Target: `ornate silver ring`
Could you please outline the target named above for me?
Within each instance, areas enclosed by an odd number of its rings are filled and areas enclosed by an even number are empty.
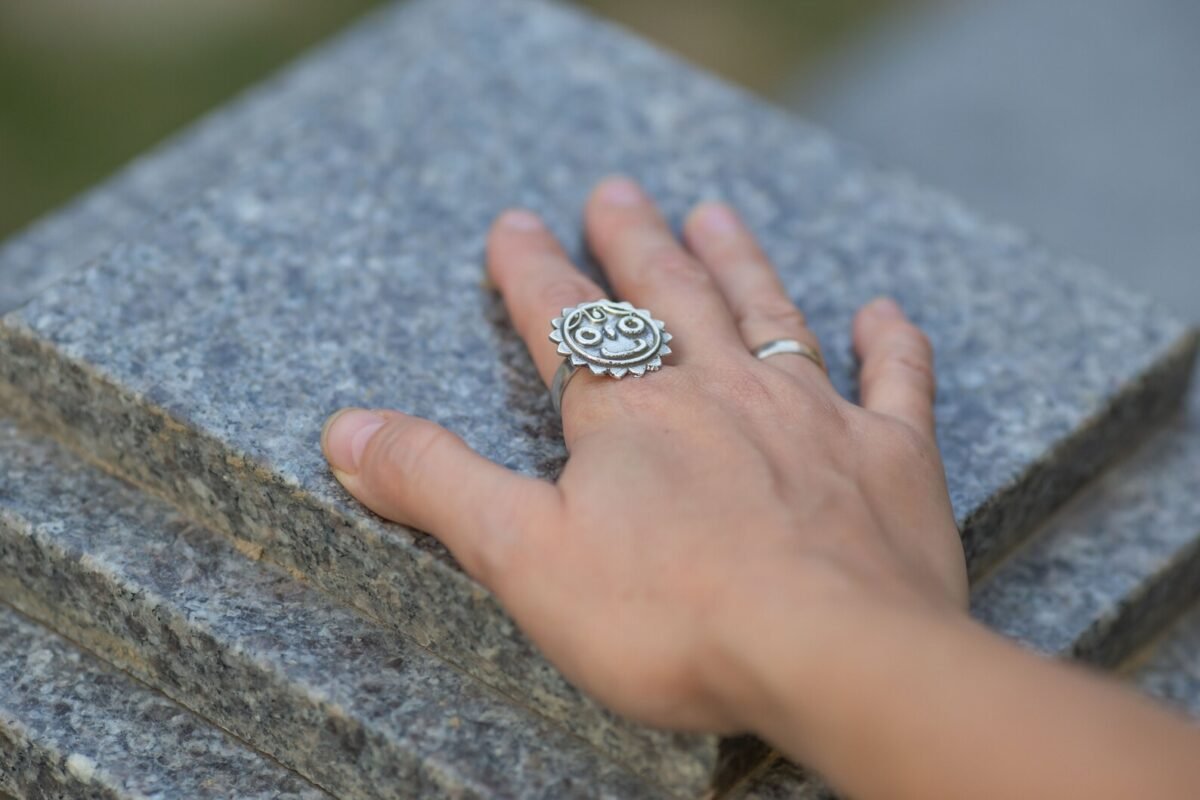
[[[562,397],[572,377],[582,368],[588,368],[594,374],[620,378],[630,374],[640,377],[663,367],[662,357],[672,352],[667,344],[673,336],[665,330],[665,322],[653,318],[649,310],[635,308],[631,303],[606,300],[583,302],[572,308],[564,308],[561,316],[552,320],[552,330],[548,338],[558,345],[557,352],[565,357],[554,376],[551,388],[552,400],[555,410],[561,414]]]

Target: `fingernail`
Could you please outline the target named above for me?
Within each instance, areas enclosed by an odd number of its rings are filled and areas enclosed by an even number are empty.
[[[879,317],[890,318],[905,317],[904,312],[896,301],[889,297],[880,297],[871,301],[867,306],[867,311],[872,314]]]
[[[541,230],[544,226],[537,214],[524,209],[512,209],[503,213],[499,219],[500,225],[511,230],[529,232]]]
[[[717,236],[726,236],[738,232],[741,228],[740,222],[736,214],[727,206],[721,203],[711,202],[700,206],[696,213],[696,221],[705,232]]]
[[[645,202],[646,196],[636,182],[624,176],[606,178],[602,183],[598,193],[601,200],[606,203],[619,206],[633,206]]]
[[[350,408],[340,411],[330,418],[325,427],[322,438],[324,452],[332,467],[339,472],[351,474],[356,473],[363,453],[372,436],[384,425],[385,420],[377,414],[366,410]]]

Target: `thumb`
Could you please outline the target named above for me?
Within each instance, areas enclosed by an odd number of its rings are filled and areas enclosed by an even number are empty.
[[[371,411],[350,408],[338,412],[325,424],[321,446],[337,480],[357,499],[380,516],[428,532],[443,542],[467,572],[493,590],[532,530],[557,509],[558,489],[546,482],[521,476],[489,461],[470,449],[462,439],[431,421],[392,411]]]

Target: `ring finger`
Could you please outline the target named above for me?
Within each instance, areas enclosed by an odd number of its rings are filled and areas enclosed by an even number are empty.
[[[771,341],[782,339],[795,340],[811,352],[812,358],[793,353],[779,354],[768,359],[768,363],[799,377],[816,380],[825,386],[829,385],[816,335],[807,326],[804,316],[787,294],[774,269],[747,228],[730,208],[720,203],[703,203],[691,212],[685,224],[684,231],[689,248],[711,272],[730,308],[745,346],[751,352]]]

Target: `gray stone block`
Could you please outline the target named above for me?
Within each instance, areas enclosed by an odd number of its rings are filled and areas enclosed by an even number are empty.
[[[0,422],[0,593],[13,605],[125,669],[337,795],[366,798],[421,797],[634,798],[660,795],[602,757],[590,746],[539,716],[518,708],[398,634],[375,625],[271,566],[237,551],[230,540],[194,525],[172,508],[65,452],[60,446]]]
[[[939,352],[940,432],[953,500],[973,571],[982,570],[1141,431],[1178,402],[1196,344],[1190,331],[1144,298],[1113,288],[1084,266],[1051,256],[1020,232],[982,220],[949,198],[874,166],[838,142],[595,21],[556,6],[513,0],[428,0],[385,12],[349,38],[340,58],[317,54],[292,80],[290,93],[261,92],[241,113],[238,167],[184,206],[5,318],[0,328],[0,381],[10,386],[7,402],[56,425],[60,436],[344,601],[397,628],[510,696],[518,696],[646,775],[673,787],[698,788],[722,767],[717,740],[646,731],[614,718],[568,687],[513,627],[494,600],[464,576],[436,541],[366,514],[334,483],[316,447],[321,420],[342,404],[391,406],[441,421],[486,455],[526,474],[553,477],[566,458],[549,402],[497,299],[482,283],[482,237],[493,215],[511,203],[539,209],[583,262],[578,213],[591,182],[616,169],[639,176],[676,220],[701,197],[723,197],[743,209],[826,345],[834,381],[849,396],[856,392],[848,323],[855,307],[879,292],[895,294],[928,330]],[[155,171],[191,157],[186,143],[160,156]],[[332,96],[296,87],[308,81],[341,88]]]
[[[974,591],[971,610],[980,621],[1044,653],[1069,656],[1104,667],[1114,667],[1160,630],[1183,608],[1200,598],[1200,494],[1196,491],[1200,469],[1200,391],[1194,391],[1188,410],[1087,488]]]
[[[285,769],[259,755],[181,707],[0,604],[0,732],[0,790],[22,798],[56,798],[60,800],[137,800],[144,798],[243,798],[247,800],[330,800],[330,796]]]

